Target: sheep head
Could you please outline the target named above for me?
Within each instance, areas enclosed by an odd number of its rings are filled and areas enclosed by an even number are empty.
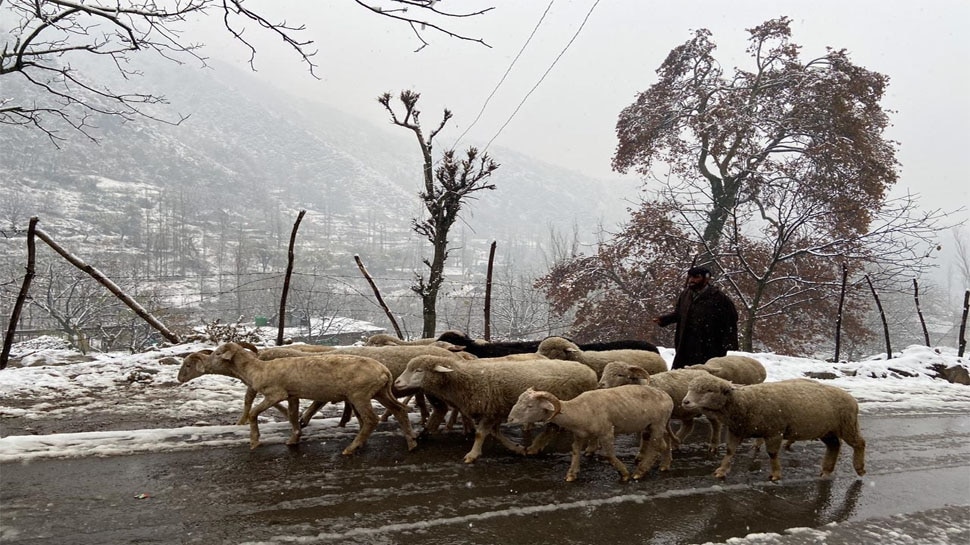
[[[441,356],[425,355],[423,356],[418,356],[410,360],[405,370],[394,382],[394,387],[399,390],[403,390],[421,388],[427,376],[432,373],[450,373],[455,371],[451,365],[452,359]]]
[[[571,360],[575,359],[575,355],[580,351],[579,347],[570,341],[562,337],[551,336],[541,341],[536,352],[550,359]]]
[[[649,372],[638,366],[619,361],[612,361],[607,364],[604,369],[599,384],[599,388],[608,388],[630,384],[648,384],[650,376]]]
[[[690,382],[687,394],[683,400],[682,405],[684,409],[699,409],[715,411],[721,411],[735,388],[731,382],[711,375],[697,377]]]
[[[548,421],[561,412],[561,401],[551,393],[543,391],[536,391],[531,387],[521,394],[507,417],[507,421],[512,424],[523,424]]]
[[[212,354],[212,350],[205,349],[200,351],[194,352],[185,357],[178,373],[177,380],[181,383],[185,383],[206,373],[205,368],[205,363],[208,356]]]

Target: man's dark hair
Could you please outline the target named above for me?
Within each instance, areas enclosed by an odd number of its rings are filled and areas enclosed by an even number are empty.
[[[710,276],[710,271],[707,267],[701,266],[695,266],[690,268],[687,272],[688,276],[692,277],[699,276],[703,276],[705,277]]]

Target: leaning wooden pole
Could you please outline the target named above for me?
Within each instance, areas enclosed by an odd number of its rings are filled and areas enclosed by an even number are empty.
[[[484,340],[490,341],[490,323],[491,301],[491,296],[494,258],[496,249],[496,240],[491,243],[487,270],[484,309]]]
[[[278,325],[277,346],[282,345],[284,341],[284,336],[286,303],[291,276],[293,271],[295,254],[294,249],[297,232],[300,224],[307,211],[302,209],[298,215],[291,232],[288,250],[288,263],[281,295],[280,304]]]
[[[169,341],[176,344],[181,342],[179,337],[153,316],[142,306],[128,295],[117,285],[94,267],[89,265],[63,248],[39,228],[35,228],[35,234],[49,246],[73,265],[92,277],[117,297],[139,316],[162,334]]]
[[[28,252],[25,276],[12,313],[0,355],[0,369],[4,369],[7,365],[15,334],[20,315],[28,293],[30,285],[35,274],[34,263],[35,265],[35,231],[38,218],[33,216],[29,221],[27,236],[27,246]]]
[[[376,285],[371,276],[367,271],[358,255],[354,255],[354,259],[359,269],[369,284],[378,302],[384,311],[392,325],[399,339],[404,339],[404,338],[395,318],[385,303]]]
[[[881,302],[870,278],[869,275],[865,275],[868,284],[873,295],[883,324],[887,356],[887,360],[893,358],[890,342],[890,337],[888,324]]]

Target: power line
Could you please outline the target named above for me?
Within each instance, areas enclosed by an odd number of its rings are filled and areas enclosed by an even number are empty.
[[[527,47],[535,35],[555,1],[551,0],[529,36],[518,53],[512,61],[503,75],[486,99],[480,111],[477,116],[473,121],[457,139],[451,147],[453,151],[462,139],[477,123],[481,118],[487,106],[507,77],[512,69]]]
[[[486,145],[482,153],[484,153],[511,121],[531,95],[547,76],[558,62],[581,32],[592,13],[600,1],[596,0],[591,7],[576,32],[549,67],[532,88],[525,96],[506,121]]]

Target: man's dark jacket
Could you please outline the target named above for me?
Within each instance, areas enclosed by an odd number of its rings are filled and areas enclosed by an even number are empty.
[[[659,326],[665,326],[676,322],[675,341],[675,357],[671,368],[681,368],[689,365],[705,363],[709,358],[727,355],[727,350],[738,350],[738,336],[737,331],[738,313],[731,299],[718,288],[709,284],[699,292],[695,292],[689,288],[685,289],[678,298],[675,311],[660,317]]]

